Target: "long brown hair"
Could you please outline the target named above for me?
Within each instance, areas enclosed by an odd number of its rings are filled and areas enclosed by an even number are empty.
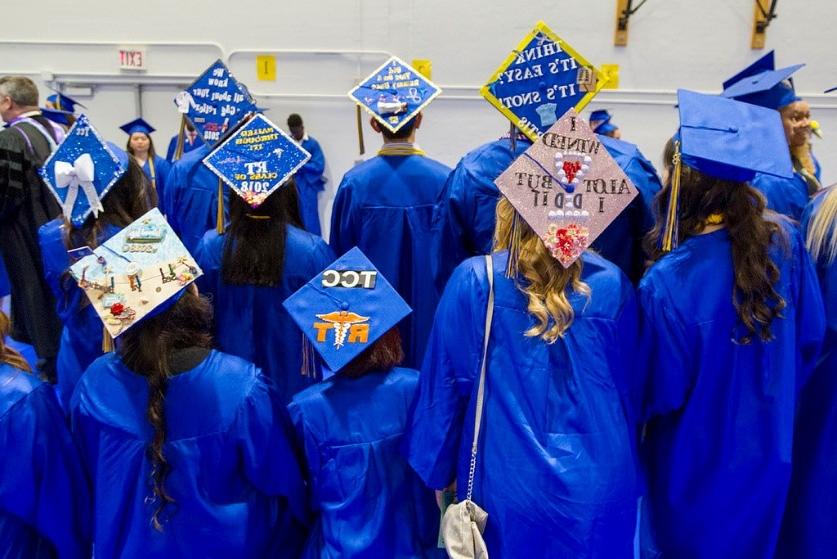
[[[352,378],[358,378],[370,372],[377,371],[387,371],[400,364],[405,359],[400,335],[397,325],[389,330],[339,371],[341,375]]]
[[[701,233],[706,226],[710,215],[720,214],[728,230],[731,247],[735,283],[731,301],[746,332],[736,338],[739,343],[749,344],[756,334],[763,342],[772,339],[770,325],[775,318],[780,318],[786,303],[775,288],[780,276],[779,268],[769,255],[772,242],[777,242],[783,247],[787,248],[787,237],[779,222],[765,218],[765,200],[762,194],[747,184],[714,178],[684,164],[681,169],[679,203],[677,212],[678,220],[678,238],[682,241]],[[664,150],[664,161],[667,166],[669,180],[655,198],[654,205],[656,224],[644,240],[645,249],[653,262],[663,257],[660,242],[670,192],[674,143],[669,140]]]
[[[175,502],[164,486],[171,469],[164,452],[166,432],[165,402],[168,380],[172,373],[170,362],[172,354],[177,350],[198,347],[211,348],[210,332],[212,316],[211,306],[207,300],[199,295],[194,287],[190,286],[172,308],[145,320],[128,331],[121,337],[118,352],[127,367],[146,378],[148,386],[148,398],[147,417],[154,430],[154,435],[147,448],[147,455],[151,463],[151,475],[156,505],[151,520],[155,529],[162,531],[161,514],[166,506]]]
[[[583,262],[579,258],[568,268],[564,268],[551,254],[538,235],[517,213],[514,206],[503,196],[497,203],[494,245],[495,250],[509,249],[515,244],[517,248],[517,257],[513,276],[518,283],[518,288],[528,299],[528,311],[536,320],[536,324],[526,331],[525,335],[531,337],[540,337],[548,343],[553,343],[568,330],[574,319],[574,311],[567,294],[568,287],[577,293],[590,297],[590,289],[581,279]]]
[[[0,362],[8,364],[16,368],[26,372],[31,372],[31,368],[27,361],[22,356],[19,352],[5,344],[5,340],[11,330],[11,323],[7,315],[2,311],[0,311]]]
[[[222,268],[222,278],[226,284],[237,285],[276,286],[281,280],[284,266],[287,225],[302,227],[297,189],[294,182],[292,178],[283,187],[266,198],[260,206],[253,208],[238,195],[232,194],[230,198],[230,224],[225,234]]]

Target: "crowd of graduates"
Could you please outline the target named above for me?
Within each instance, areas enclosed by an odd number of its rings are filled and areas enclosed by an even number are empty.
[[[73,100],[58,92],[41,108],[35,82],[16,75],[0,79],[0,245],[10,286],[11,318],[0,312],[0,557],[445,557],[439,529],[448,504],[469,498],[489,515],[478,530],[491,557],[823,558],[837,556],[837,352],[837,226],[837,192],[820,184],[820,167],[811,150],[810,109],[795,91],[791,75],[802,66],[776,69],[772,52],[723,83],[722,95],[678,91],[679,125],[665,145],[660,173],[602,109],[578,116],[582,94],[522,125],[470,151],[451,169],[422,151],[415,139],[433,123],[422,111],[439,90],[401,60],[389,61],[407,82],[356,93],[383,145],[378,153],[346,172],[336,190],[328,242],[322,238],[317,199],[324,187],[325,155],[296,113],[280,129],[265,117],[227,69],[212,66],[246,102],[219,131],[188,101],[164,159],[154,149],[152,126],[140,118],[121,127],[129,138],[123,147],[104,140]],[[591,198],[573,211],[537,200],[583,192],[583,177],[625,185],[619,195]],[[260,133],[267,161],[245,163],[277,184],[256,192],[232,171]],[[565,150],[543,137],[571,132],[586,140],[589,152]],[[537,186],[523,179],[528,168],[545,175]],[[369,82],[388,74],[384,64]]]

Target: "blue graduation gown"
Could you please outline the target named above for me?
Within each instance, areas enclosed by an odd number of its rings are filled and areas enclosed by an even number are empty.
[[[727,229],[689,238],[649,269],[639,286],[642,327],[643,354],[647,356],[649,380],[645,408],[649,420],[643,445],[650,489],[643,518],[651,524],[642,545],[648,557],[704,558],[773,558],[790,480],[792,444],[797,397],[810,375],[822,341],[824,325],[823,307],[815,273],[797,230],[783,219],[781,223],[790,241],[786,255],[777,242],[770,252],[781,273],[776,289],[788,305],[771,325],[773,340],[765,344],[757,339],[745,346],[732,341],[741,330],[732,302],[734,275]]]
[[[173,165],[166,181],[162,207],[164,208],[168,222],[190,252],[194,251],[207,230],[216,228],[217,218],[218,177],[201,162],[209,152],[209,147],[205,144],[197,149],[187,154]],[[229,188],[223,187],[226,211]]]
[[[164,193],[165,191],[167,178],[171,168],[171,164],[163,158],[155,155],[154,159],[155,173],[155,182],[158,201],[158,206],[163,207]],[[150,164],[147,159],[142,168],[147,178],[151,181],[152,178]]]
[[[213,229],[207,232],[194,255],[205,275],[198,279],[199,291],[212,295],[214,307],[215,340],[219,349],[255,363],[273,382],[283,403],[287,403],[295,393],[317,381],[319,365],[312,362],[308,377],[302,374],[303,352],[302,332],[282,305],[283,301],[323,270],[334,260],[333,253],[322,239],[288,224],[283,275],[280,284],[274,287],[259,287],[251,285],[226,285],[222,278],[222,267],[225,238]]]
[[[809,201],[808,184],[798,172],[794,172],[793,178],[789,179],[758,173],[751,183],[753,187],[761,192],[767,200],[767,208],[786,216],[798,222],[801,218],[804,210]],[[820,164],[814,157],[816,179],[820,180]]]
[[[10,284],[6,270],[4,261],[0,255],[0,297],[4,297],[10,294],[11,290]]]
[[[57,313],[63,325],[56,366],[58,396],[63,408],[68,411],[71,397],[78,380],[90,364],[102,354],[103,325],[84,292],[68,274],[70,264],[63,238],[64,225],[61,217],[43,225],[39,231],[39,237],[44,267],[45,280],[55,296]],[[100,245],[118,232],[120,228],[106,224],[99,240]]]
[[[198,148],[204,144],[200,134],[196,134],[194,142],[189,142],[188,137],[184,137],[182,156]],[[174,164],[174,157],[178,140],[178,134],[175,134],[171,139],[168,146],[165,160],[171,164]]]
[[[364,557],[409,558],[436,556],[441,552],[436,549],[439,515],[433,492],[425,487],[401,455],[400,448],[408,420],[408,412],[418,385],[418,371],[396,368],[386,372],[373,372],[356,379],[335,376],[296,395],[288,408],[299,438],[304,446],[312,509],[317,516],[306,547],[306,556],[313,558],[341,558]]]
[[[448,270],[440,269],[436,279],[442,286],[456,263],[469,256],[488,253],[491,249],[495,225],[495,210],[499,192],[493,181],[532,144],[526,139],[517,139],[515,153],[507,137],[483,145],[464,156],[450,176],[445,187],[443,217],[447,234],[438,251],[454,251],[453,255],[447,259],[453,263]],[[641,245],[642,238],[654,225],[652,202],[661,185],[655,169],[634,144],[601,135],[596,135],[640,193],[593,244],[592,248],[617,265],[636,283],[644,270],[645,255]]]
[[[64,416],[51,387],[32,374],[25,373],[7,364],[0,364],[0,480],[0,556],[4,559],[81,559],[90,557],[90,493],[78,454],[66,425]]]
[[[632,558],[638,487],[636,455],[636,418],[642,379],[631,370],[637,331],[637,312],[633,286],[615,265],[592,253],[583,254],[583,278],[592,291],[591,299],[569,292],[576,318],[564,337],[552,344],[522,334],[535,322],[527,311],[527,300],[513,280],[505,277],[508,252],[494,253],[495,308],[487,360],[484,412],[476,465],[473,498],[489,515],[484,537],[491,557]],[[459,500],[466,494],[488,289],[484,259],[476,257],[466,260],[454,272],[440,301],[422,370],[406,450],[409,462],[429,487],[442,489],[456,479]]]
[[[826,317],[826,331],[824,344],[811,380],[802,392],[793,450],[794,465],[788,502],[780,543],[781,557],[791,558],[812,557],[837,557],[837,532],[834,527],[837,516],[837,420],[837,322],[837,262],[828,263],[822,256],[815,264],[825,305]],[[836,187],[831,187],[816,194],[803,214],[802,230],[807,232],[810,223],[820,210],[827,193]],[[833,226],[831,235],[836,234]]]
[[[311,159],[294,175],[299,195],[300,211],[305,229],[316,235],[321,235],[320,220],[318,210],[318,195],[324,188],[323,174],[325,169],[325,162],[324,155],[319,143],[312,137],[308,136],[301,141],[301,146],[311,154]]]
[[[421,361],[440,292],[433,281],[432,271],[439,256],[434,249],[437,245],[440,231],[435,219],[437,203],[450,169],[441,163],[421,155],[402,156],[376,156],[348,171],[341,182],[333,205],[330,244],[338,256],[357,245],[414,311],[399,324],[405,355],[404,366],[416,368]]]
[[[146,379],[128,370],[114,352],[95,361],[82,378],[72,400],[73,433],[94,486],[94,536],[96,557],[137,557],[150,558],[195,557],[208,558],[265,557],[269,548],[283,549],[288,536],[302,537],[299,527],[288,534],[296,520],[305,518],[303,477],[291,445],[292,429],[283,405],[255,366],[234,356],[213,351],[195,368],[169,378],[165,403],[166,437],[164,452],[172,468],[166,480],[166,490],[176,502],[162,513],[163,532],[155,531],[150,522],[153,511],[151,473],[147,450],[154,433],[147,417],[148,388]],[[278,557],[294,557],[289,553],[278,553]]]

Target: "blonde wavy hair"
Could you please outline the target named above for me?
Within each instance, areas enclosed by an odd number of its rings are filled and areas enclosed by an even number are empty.
[[[509,276],[526,280],[518,283],[518,288],[528,299],[527,311],[536,319],[536,324],[525,332],[526,337],[539,337],[548,343],[554,343],[569,329],[574,319],[574,310],[568,298],[568,286],[575,292],[589,298],[591,292],[589,286],[581,280],[582,260],[578,260],[565,269],[551,254],[538,235],[519,215],[512,205],[505,197],[501,197],[496,208],[496,225],[494,239],[494,250],[509,249],[510,267],[507,271]]]
[[[11,330],[11,324],[9,319],[3,311],[0,311],[0,363],[5,363],[25,372],[31,372],[31,369],[27,361],[22,357],[20,353],[5,344],[5,340]]]
[[[806,246],[815,261],[823,260],[827,266],[832,264],[837,256],[837,184],[831,186],[829,192],[823,194],[825,197],[816,215],[809,225],[806,240]]]

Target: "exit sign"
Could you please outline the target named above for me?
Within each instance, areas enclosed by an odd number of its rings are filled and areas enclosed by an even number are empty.
[[[147,61],[145,48],[131,47],[120,47],[118,51],[119,57],[119,66],[121,70],[135,70],[143,71],[147,69]]]

